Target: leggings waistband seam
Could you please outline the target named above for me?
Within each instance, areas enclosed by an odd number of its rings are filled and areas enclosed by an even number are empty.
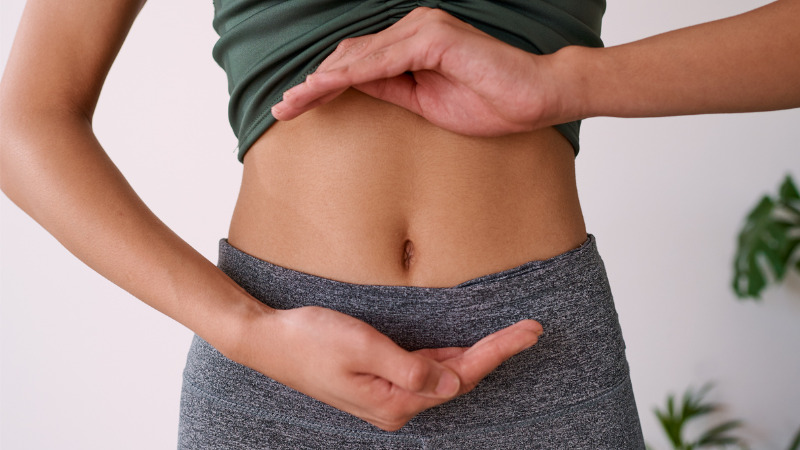
[[[373,432],[349,429],[344,429],[340,427],[317,424],[286,415],[272,412],[267,413],[261,410],[224,399],[208,392],[201,388],[184,376],[184,389],[189,388],[206,398],[223,404],[234,409],[242,410],[260,416],[269,420],[273,420],[287,424],[327,432],[333,434],[344,434],[389,440],[412,441],[418,442],[435,437],[445,437],[457,434],[463,435],[499,431],[556,418],[575,410],[595,403],[615,393],[626,386],[629,381],[630,377],[627,373],[624,378],[614,385],[589,398],[577,401],[577,402],[541,413],[534,414],[520,420],[497,425],[490,425],[476,424],[474,428],[452,432],[437,433],[432,436],[409,433],[405,434],[397,434],[389,432]]]
[[[221,403],[235,409],[239,409],[260,416],[269,420],[273,420],[287,424],[307,428],[328,432],[332,434],[341,434],[358,435],[371,438],[376,438],[391,440],[417,440],[422,436],[414,435],[385,434],[378,432],[371,432],[359,430],[343,429],[339,427],[324,425],[306,421],[287,415],[271,412],[265,412],[259,409],[224,399],[205,391],[190,380],[184,377],[184,388],[190,388],[208,399]]]

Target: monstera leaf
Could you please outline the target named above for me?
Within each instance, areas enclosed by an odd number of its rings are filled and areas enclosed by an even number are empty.
[[[738,238],[738,246],[734,264],[733,288],[738,297],[760,299],[760,294],[771,278],[779,282],[792,267],[800,272],[800,258],[796,258],[797,251],[800,246],[800,194],[791,177],[787,176],[780,188],[777,200],[766,195],[748,215],[745,224]]]

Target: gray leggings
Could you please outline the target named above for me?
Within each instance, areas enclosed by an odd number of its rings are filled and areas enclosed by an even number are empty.
[[[184,374],[178,448],[183,449],[477,449],[644,449],[644,444],[629,377],[625,348],[605,271],[593,235],[581,247],[544,261],[532,261],[508,270],[475,278],[452,288],[360,285],[331,280],[277,266],[244,253],[221,240],[219,267],[256,298],[277,309],[314,305],[335,309],[368,322],[406,349],[470,345],[484,336],[524,318],[533,318],[541,323],[545,332],[535,346],[511,358],[484,379],[472,392],[419,414],[398,432],[387,432],[287,387],[255,371],[227,359],[202,339],[194,337]]]

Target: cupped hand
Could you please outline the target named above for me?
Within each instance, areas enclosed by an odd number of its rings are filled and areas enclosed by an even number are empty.
[[[278,120],[289,120],[315,107],[330,101],[350,87],[407,109],[446,129],[462,134],[478,136],[495,136],[530,130],[571,120],[562,104],[564,96],[559,96],[551,56],[533,55],[496,39],[438,9],[417,8],[392,26],[376,34],[347,39],[302,83],[286,91],[282,101],[273,107],[272,113]]]
[[[345,314],[321,307],[303,307],[295,309],[275,311],[252,323],[242,340],[243,345],[234,359],[294,389],[362,419],[384,430],[393,431],[399,429],[420,412],[470,391],[483,378],[505,360],[536,343],[542,331],[541,325],[532,320],[524,320],[487,336],[469,348],[426,349],[408,352],[368,324]]]

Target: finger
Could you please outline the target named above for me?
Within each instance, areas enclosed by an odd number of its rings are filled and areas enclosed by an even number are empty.
[[[380,79],[396,77],[406,72],[427,69],[433,69],[438,63],[438,57],[440,53],[431,49],[432,44],[428,42],[419,33],[408,38],[396,41],[392,43],[344,60],[325,71],[317,71],[310,75],[306,81],[317,89],[333,89],[342,85],[350,86]]]
[[[345,58],[365,49],[369,45],[375,34],[361,36],[348,38],[340,41],[334,51],[323,60],[315,70],[315,72],[323,72],[335,66],[335,64]]]
[[[377,80],[353,86],[356,89],[376,98],[395,104],[422,116],[422,109],[418,101],[416,89],[417,85],[413,76],[402,74],[397,77]],[[290,120],[309,110],[331,101],[346,90],[342,89],[304,103],[294,98],[298,91],[302,93],[302,87],[295,90],[293,88],[285,92],[283,101],[272,107],[272,115],[279,120]]]
[[[314,75],[345,70],[350,71],[353,66],[360,65],[367,67],[375,65],[377,61],[392,74],[383,77],[395,76],[406,71],[416,71],[426,69],[436,69],[441,60],[442,54],[456,42],[462,43],[463,39],[476,36],[489,37],[485,33],[439,9],[421,7],[414,10],[392,26],[375,34],[345,40],[340,43],[341,51],[337,50],[316,69]],[[398,72],[397,66],[408,66]]]
[[[331,91],[320,89],[314,90],[305,82],[286,91],[283,100],[271,108],[272,115],[279,120],[290,120],[309,110],[330,102],[346,90],[348,86]],[[380,79],[353,87],[374,97],[393,103],[410,110],[418,115],[422,112],[417,100],[415,88],[416,84],[411,76],[403,74],[397,77],[386,79]]]
[[[417,8],[392,26],[378,33],[344,40],[336,49],[305,82],[291,89],[291,97],[284,96],[284,101],[273,107],[272,115],[281,120],[288,120],[335,97],[331,93],[340,92],[349,87],[397,77],[409,71],[437,70],[442,62],[442,56],[453,42],[455,30],[472,34],[484,34],[440,10],[428,8]],[[413,80],[399,78],[387,84],[391,89],[378,83],[367,89],[386,91],[387,100],[421,115],[415,89],[409,89]]]
[[[433,57],[431,52],[419,52],[415,37],[378,50],[348,65],[320,73],[315,73],[308,76],[304,82],[292,88],[284,94],[284,99],[273,112],[282,117],[300,110],[306,110],[309,105],[324,97],[352,86],[378,80],[397,77],[408,71],[420,70],[424,68],[422,61]]]
[[[314,73],[318,74],[347,66],[353,62],[366,57],[374,53],[379,53],[386,47],[409,38],[419,31],[419,19],[423,11],[430,10],[430,8],[421,7],[414,10],[399,21],[385,29],[377,33],[345,39],[341,41],[333,52],[324,59],[316,69]]]
[[[284,99],[272,107],[271,112],[273,116],[278,120],[290,120],[309,110],[322,105],[331,101],[343,93],[346,89],[342,89],[324,94],[318,98],[315,98],[308,102],[296,106],[298,102],[292,101],[291,97],[293,94],[293,88],[288,90],[284,94]]]
[[[337,47],[317,68],[315,72],[323,72],[348,63],[348,59],[358,59],[377,50],[410,37],[417,33],[423,25],[421,21],[426,13],[432,12],[432,8],[421,7],[415,9],[395,23],[387,28],[376,33],[345,39],[340,42]]]
[[[399,106],[421,116],[423,111],[418,99],[417,92],[417,84],[414,77],[406,74],[403,74],[396,77],[378,80],[370,82],[358,84],[352,87],[371,96]]]
[[[348,396],[343,403],[349,405],[347,411],[387,431],[395,431],[399,429],[420,412],[450,400],[450,398],[436,398],[423,396],[400,388],[381,378],[366,378],[366,383],[359,392],[365,396],[359,400],[359,396]]]
[[[470,347],[447,347],[445,348],[427,348],[418,350],[413,352],[436,361],[440,362],[462,356]]]
[[[384,335],[379,335],[370,342],[370,347],[361,353],[361,360],[357,369],[361,373],[372,374],[385,379],[403,390],[423,396],[444,399],[454,397],[460,390],[460,380],[454,371],[431,358],[404,350]]]
[[[480,340],[461,356],[443,363],[457,372],[462,382],[462,393],[472,389],[482,379],[510,357],[535,344],[542,333],[542,327],[538,322],[531,320],[524,320],[490,335]]]

